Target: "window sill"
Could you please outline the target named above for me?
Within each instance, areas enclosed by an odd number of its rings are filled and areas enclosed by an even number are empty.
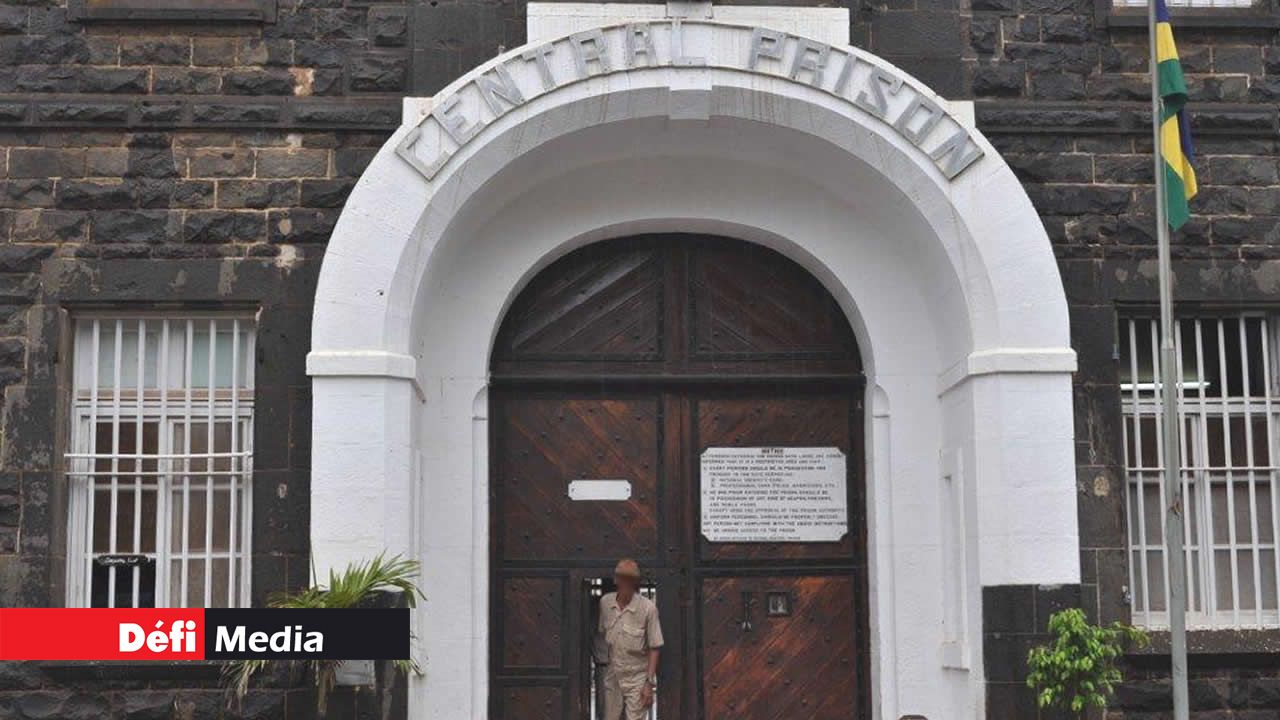
[[[1274,653],[1280,653],[1280,629],[1250,630],[1191,630],[1187,632],[1188,653],[1189,657],[1209,659],[1216,656],[1236,656],[1269,655],[1274,663]],[[1165,658],[1169,655],[1171,636],[1168,631],[1150,631],[1151,645],[1145,648],[1129,650],[1128,657],[1138,662],[1150,659]]]
[[[1270,30],[1280,28],[1280,17],[1262,7],[1247,8],[1192,8],[1180,10],[1172,10],[1172,23],[1175,29],[1217,29]],[[1148,25],[1147,11],[1143,8],[1111,8],[1101,17],[1103,24],[1112,28],[1140,28],[1145,30]]]
[[[125,661],[39,661],[35,662],[42,672],[58,680],[141,680],[145,679],[164,680],[203,680],[218,679],[223,663],[215,661]]]

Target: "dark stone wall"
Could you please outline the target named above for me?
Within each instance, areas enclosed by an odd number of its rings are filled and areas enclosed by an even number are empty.
[[[1074,383],[1082,581],[1079,604],[1098,622],[1129,621],[1124,492],[1125,482],[1116,335],[1119,313],[1157,304],[1146,29],[1095,0],[976,0],[950,7],[965,46],[958,56],[963,71],[935,81],[942,93],[974,98],[979,124],[1023,182],[1048,231],[1067,289],[1073,345],[1080,360]],[[1175,17],[1176,36],[1190,88],[1201,194],[1192,205],[1193,219],[1174,239],[1175,292],[1183,306],[1276,306],[1280,266],[1280,163],[1277,159],[1275,89],[1280,66],[1272,4],[1258,8],[1272,14],[1252,20],[1210,15]],[[1214,719],[1277,717],[1272,688],[1280,679],[1280,662],[1275,654],[1279,633],[1192,633],[1193,717]],[[1032,693],[1021,684],[1027,647],[1042,640],[1047,615],[1033,610],[1042,591],[1032,588],[988,588],[987,599],[1004,608],[1022,603],[1021,620],[1036,619],[1031,632],[1003,627],[990,611],[984,632],[990,718],[1037,717]],[[1154,719],[1169,716],[1167,636],[1157,635],[1155,649],[1127,662],[1133,681],[1123,687],[1107,717]],[[870,48],[877,47],[874,20],[870,25]]]
[[[1046,631],[1048,618],[1054,612],[1067,608],[1080,607],[1082,603],[1082,587],[1075,585],[1049,586],[1016,585],[1010,586],[985,587],[983,593],[983,625],[982,636],[983,660],[988,684],[987,718],[1030,720],[1065,720],[1070,716],[1040,709],[1025,684],[1027,654],[1033,646],[1045,643],[1049,637]]]
[[[219,663],[62,663],[0,662],[0,719],[114,720],[315,720],[318,716],[313,679],[300,665],[281,664],[260,674],[244,698],[234,698],[221,686]],[[350,720],[406,716],[407,700],[405,679],[386,663],[377,664],[375,688],[337,688],[329,698],[324,720]]]
[[[1103,248],[1092,258],[1073,257],[1059,245],[1059,258],[1070,309],[1073,347],[1077,350],[1080,366],[1075,379],[1077,478],[1082,559],[1082,607],[1100,622],[1128,621],[1127,587],[1129,583],[1124,521],[1124,467],[1118,370],[1114,359],[1119,312],[1126,308],[1151,307],[1159,301],[1153,246],[1136,244],[1127,247]],[[1190,642],[1194,717],[1221,719],[1276,717],[1280,707],[1271,691],[1280,680],[1280,631],[1192,632]],[[1184,244],[1175,247],[1175,294],[1183,306],[1275,306],[1278,296],[1274,279],[1280,277],[1280,266],[1264,237],[1249,236],[1237,244],[1217,246],[1218,256],[1204,257],[1200,252],[1215,245]],[[1153,720],[1169,716],[1155,698],[1168,686],[1168,633],[1155,633],[1152,649],[1129,658],[1127,665],[1133,680],[1118,693],[1115,708],[1107,717]],[[1221,703],[1206,700],[1212,688],[1230,688]],[[1254,216],[1240,219],[1275,226],[1277,219]]]
[[[191,13],[180,22],[74,22],[63,2],[28,1],[0,5],[0,386],[3,390],[3,444],[0,448],[0,606],[58,606],[64,602],[66,493],[61,458],[65,450],[68,313],[84,307],[186,307],[260,310],[255,428],[253,602],[261,606],[272,592],[309,585],[310,386],[304,370],[315,284],[325,243],[349,190],[400,118],[400,97],[411,87],[410,9],[403,3],[279,1],[274,22],[216,22]],[[308,677],[286,673],[270,678],[238,707],[226,707],[216,666],[125,665],[105,663],[0,663],[0,718],[308,718],[316,714]],[[341,690],[331,703],[330,717],[381,716],[404,706],[403,685],[383,669],[377,691]]]
[[[65,500],[61,483],[66,312],[83,306],[170,303],[261,309],[255,513],[254,598],[306,582],[310,400],[304,367],[315,278],[330,229],[351,186],[399,119],[401,95],[433,93],[475,65],[524,41],[524,0],[264,0],[270,19],[229,21],[192,14],[173,21],[77,21],[62,0],[12,0],[0,6],[0,388],[4,388],[0,464],[0,605],[60,604]],[[974,98],[979,125],[1018,174],[1044,221],[1064,275],[1080,369],[1074,381],[1083,584],[1067,588],[988,588],[983,636],[991,718],[1037,718],[1021,678],[1026,648],[1041,637],[1050,608],[1078,603],[1099,621],[1128,620],[1119,391],[1114,358],[1117,311],[1156,301],[1145,34],[1140,24],[1111,12],[1107,0],[850,0],[853,42],[896,63],[950,98]],[[1181,16],[1176,33],[1192,93],[1202,189],[1191,224],[1175,240],[1177,291],[1186,302],[1275,304],[1280,286],[1280,162],[1277,158],[1280,86],[1275,0],[1261,0],[1262,14]],[[206,670],[0,664],[0,717],[237,717],[217,702],[216,678]],[[1193,640],[1197,717],[1255,719],[1280,714],[1280,632],[1200,636]],[[1150,720],[1166,715],[1159,638],[1155,650],[1129,661],[1134,679],[1121,693],[1112,716]],[[276,678],[242,710],[247,717],[307,717],[305,678]],[[372,713],[366,692],[336,702],[337,714]],[[770,4],[823,4],[808,0],[779,0]]]
[[[1033,695],[1025,685],[1027,652],[1033,647],[1051,641],[1045,630],[1049,615],[1064,608],[1085,607],[1095,613],[1093,596],[1098,588],[1085,586],[1004,586],[984,588],[983,656],[988,680],[987,717],[1002,720],[1072,720],[1075,716],[1056,710],[1038,709]],[[1276,718],[1280,712],[1280,679],[1276,672],[1276,639],[1273,633],[1196,632],[1191,643],[1189,694],[1192,717],[1207,720],[1259,720]],[[1088,714],[1089,720],[1165,720],[1172,715],[1172,696],[1168,679],[1168,635],[1157,635],[1150,649],[1136,651],[1123,662],[1127,681],[1118,687],[1113,703],[1105,712],[1093,708]]]
[[[1201,655],[1190,665],[1188,686],[1190,707],[1193,717],[1242,720],[1263,720],[1280,716],[1280,678],[1276,678],[1274,656],[1245,653],[1232,653],[1224,655]],[[1134,718],[1145,720],[1156,717],[1169,717],[1172,711],[1168,673],[1155,666],[1138,661],[1131,667],[1128,682],[1118,690],[1114,707],[1106,716],[1112,720]]]
[[[0,463],[0,603],[8,605],[60,605],[61,567],[50,567],[61,551],[61,438],[66,420],[58,410],[65,386],[65,311],[88,306],[144,307],[157,304],[262,309],[259,332],[255,481],[262,493],[255,548],[265,554],[254,562],[265,584],[254,592],[261,599],[291,575],[284,559],[293,559],[293,580],[306,580],[310,396],[304,365],[315,280],[325,242],[348,191],[385,136],[350,132],[157,132],[0,130],[8,163],[0,201],[0,381],[4,394],[4,443]]]
[[[66,493],[61,458],[65,451],[68,312],[85,307],[181,307],[259,309],[254,475],[253,602],[260,606],[272,592],[309,585],[310,386],[303,367],[310,336],[311,307],[323,246],[339,205],[383,136],[357,133],[68,132],[8,132],[9,186],[32,187],[27,193],[5,196],[0,252],[0,312],[3,316],[4,443],[0,463],[5,512],[0,518],[0,605],[57,606],[64,602]],[[201,675],[188,669],[81,664],[0,664],[0,717],[217,717],[224,714],[216,667]],[[307,717],[313,701],[303,678],[285,678],[248,697],[242,709],[244,717]],[[40,168],[56,168],[58,178],[25,178]]]
[[[398,123],[399,107],[393,97],[410,89],[411,57],[408,9],[404,3],[327,0],[278,0],[278,11],[273,22],[224,22],[191,10],[182,22],[120,21],[77,21],[69,18],[65,0],[25,0],[0,7],[0,124],[137,127],[182,125],[195,127],[261,125],[322,127],[330,125],[392,127]]]

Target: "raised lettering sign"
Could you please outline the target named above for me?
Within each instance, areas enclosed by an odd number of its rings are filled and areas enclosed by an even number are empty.
[[[834,46],[768,28],[749,28],[704,21],[668,20],[636,23],[584,31],[499,58],[451,92],[435,97],[434,111],[402,139],[396,152],[430,181],[455,154],[490,123],[542,95],[564,86],[615,73],[645,72],[655,68],[723,68],[778,77],[816,88],[850,103],[889,127],[931,160],[946,178],[953,179],[984,155],[972,131],[891,67],[855,48]]]

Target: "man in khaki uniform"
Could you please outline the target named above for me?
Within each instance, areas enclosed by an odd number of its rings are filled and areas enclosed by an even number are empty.
[[[641,574],[637,563],[629,558],[618,561],[614,572],[617,592],[604,595],[601,599],[598,632],[608,649],[609,664],[605,667],[604,688],[604,720],[645,720],[654,700],[660,649],[664,643],[657,609],[653,602],[639,594]]]

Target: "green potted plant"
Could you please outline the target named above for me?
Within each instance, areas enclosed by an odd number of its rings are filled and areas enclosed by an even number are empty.
[[[1150,643],[1147,633],[1121,622],[1114,622],[1108,626],[1100,626],[1089,623],[1082,609],[1072,608],[1052,613],[1047,627],[1053,638],[1047,644],[1035,647],[1029,651],[1027,685],[1037,691],[1038,707],[1061,709],[1082,718],[1089,707],[1105,708],[1114,692],[1114,687],[1123,680],[1123,674],[1115,663],[1129,645],[1141,647]]]
[[[330,571],[327,584],[314,586],[294,593],[282,593],[272,596],[268,604],[272,608],[291,608],[340,609],[375,606],[387,593],[396,593],[408,607],[414,607],[419,597],[425,597],[415,583],[420,567],[416,561],[406,560],[398,556],[388,559],[381,555],[371,560],[349,565],[341,572]],[[231,689],[231,701],[238,703],[243,699],[253,678],[266,671],[300,666],[314,681],[316,692],[316,710],[322,718],[326,713],[328,696],[334,687],[342,660],[236,660],[223,665],[222,682]],[[412,659],[392,661],[398,672],[420,672]]]

